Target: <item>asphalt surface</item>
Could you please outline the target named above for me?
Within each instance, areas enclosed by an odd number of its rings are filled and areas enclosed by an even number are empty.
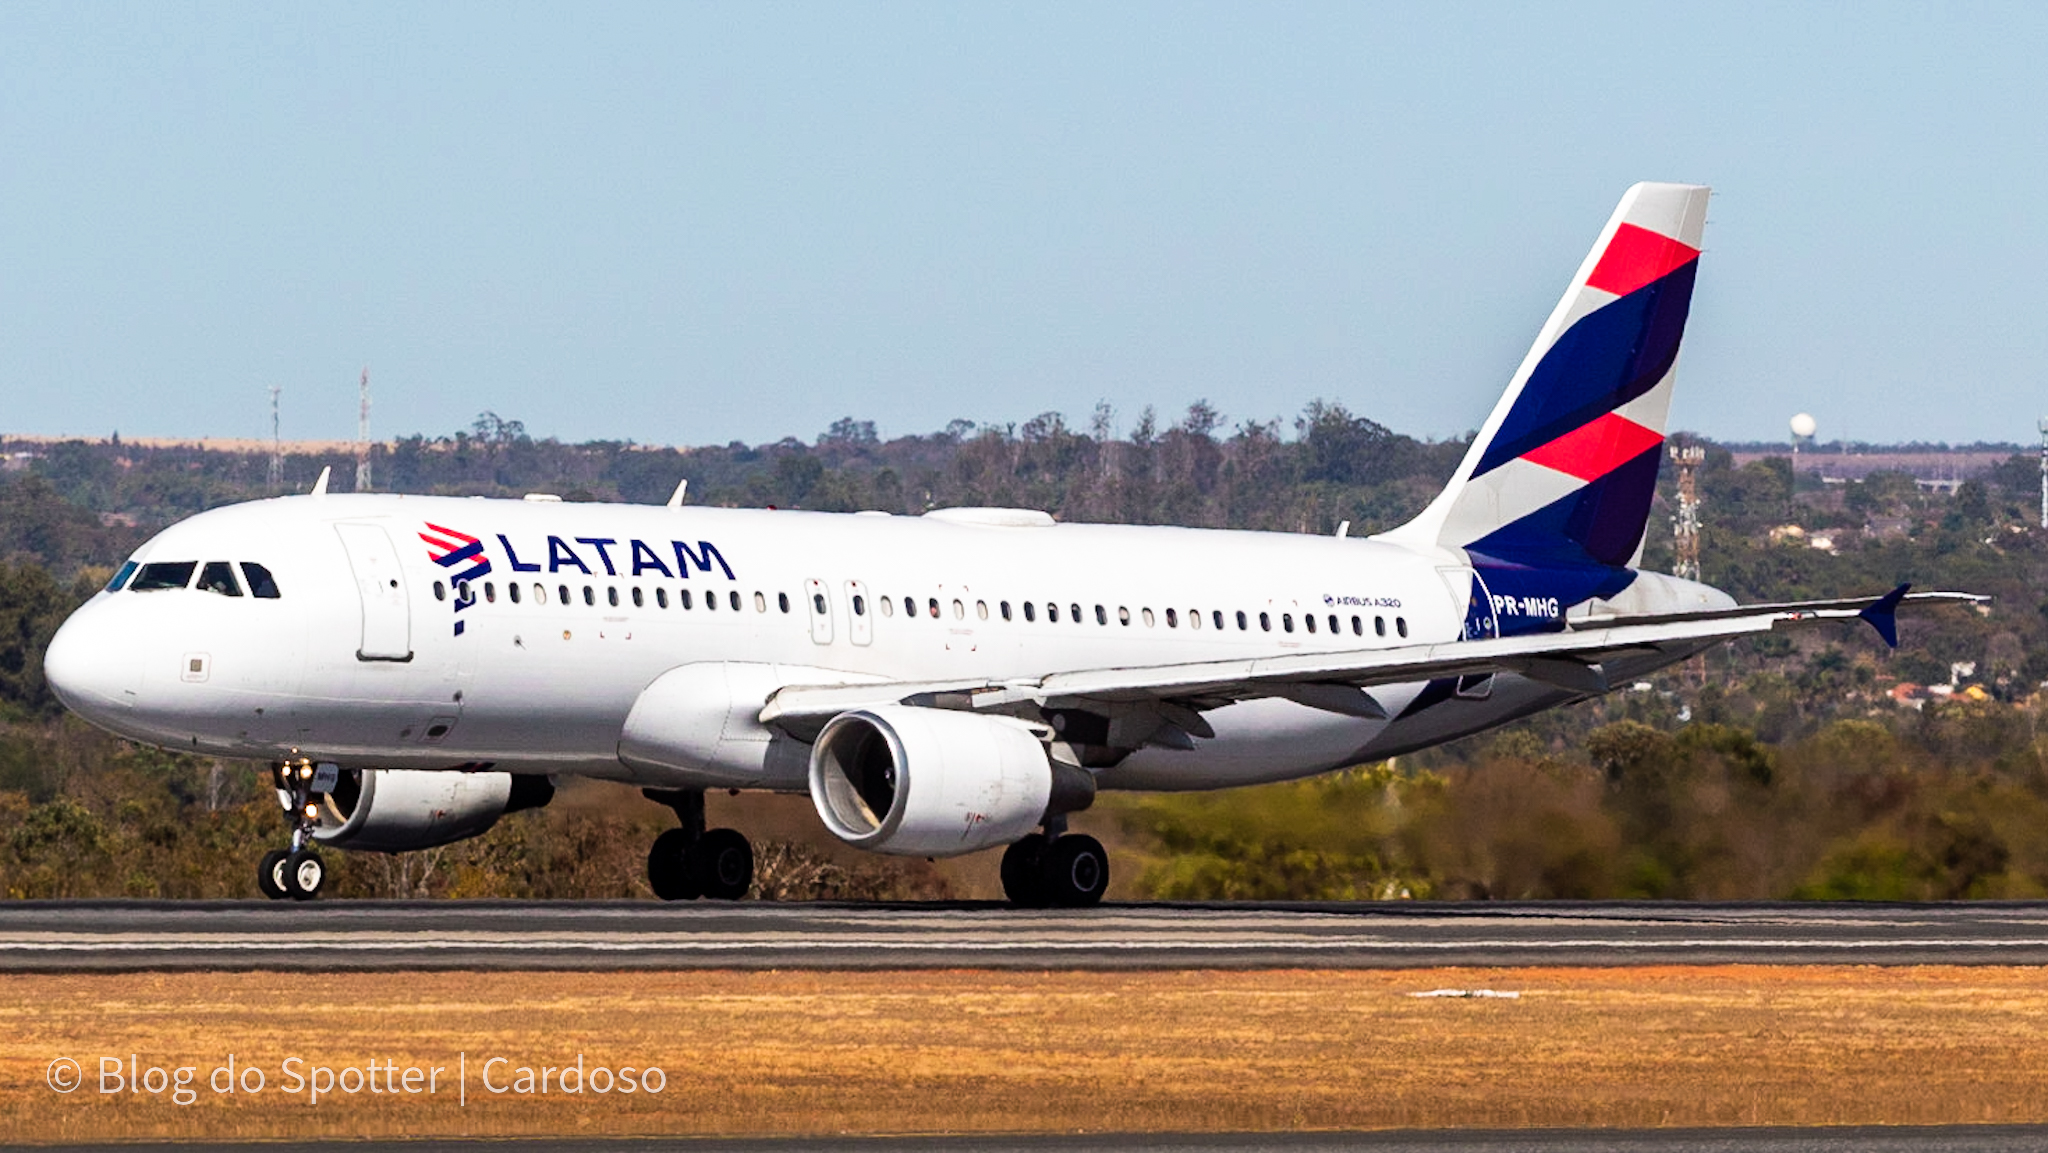
[[[196,902],[100,901],[0,903],[0,972],[196,969],[337,970],[419,969],[932,968],[1052,969],[1493,966],[1692,964],[2048,964],[2048,902],[1933,904],[1426,903],[1113,905],[1084,911],[1025,911],[992,904],[901,905],[603,902]]]
[[[1890,1127],[1613,1130],[1411,1131],[1356,1133],[1240,1134],[1143,1134],[947,1137],[708,1139],[516,1139],[227,1143],[208,1143],[205,1148],[270,1153],[539,1153],[809,1153],[833,1149],[861,1153],[1048,1153],[1055,1150],[1113,1149],[1123,1153],[1313,1153],[1360,1150],[1376,1153],[1864,1153],[2031,1153],[2048,1146],[2048,1126],[1957,1126],[1953,1127]],[[195,1144],[140,1143],[111,1146],[133,1153],[188,1153]]]

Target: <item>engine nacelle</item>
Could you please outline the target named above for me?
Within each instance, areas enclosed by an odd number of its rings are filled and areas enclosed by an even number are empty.
[[[1051,763],[1038,728],[1023,721],[930,708],[890,705],[848,712],[829,721],[813,746],[809,764],[810,791],[821,820],[834,835],[859,848],[892,854],[934,856],[962,854],[1020,839],[1043,819],[1056,798],[1066,802],[1060,811],[1084,808],[1093,796],[1093,778],[1082,769]],[[1077,791],[1087,795],[1075,804]]]
[[[545,806],[553,797],[554,787],[547,777],[493,772],[432,771],[387,769],[342,770],[334,788],[325,795],[316,841],[353,850],[396,852],[434,847],[485,833],[506,813]]]

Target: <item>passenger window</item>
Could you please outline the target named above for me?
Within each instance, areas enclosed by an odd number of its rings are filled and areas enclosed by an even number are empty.
[[[906,596],[903,600],[904,615],[908,618],[914,619],[917,615],[917,612],[914,598]]]
[[[1375,616],[1374,620],[1375,632],[1378,637],[1385,637],[1387,633],[1385,618],[1382,616]]]
[[[988,607],[985,601],[977,601],[976,607],[978,619],[985,620],[989,619],[989,612]]]
[[[706,611],[716,611],[718,607],[718,598],[716,592],[708,592],[704,598]]]
[[[1056,603],[1049,602],[1047,606],[1047,618],[1049,623],[1058,623],[1060,619],[1060,615],[1059,608]]]
[[[634,586],[631,590],[631,599],[635,608],[644,607],[644,599],[643,590],[638,586]]]
[[[139,566],[137,562],[130,560],[124,563],[106,587],[106,591],[117,592],[121,590],[131,576],[135,573]]]
[[[1335,614],[1328,615],[1328,631],[1334,635],[1341,632],[1340,625],[1338,618]]]
[[[1244,611],[1240,610],[1235,613],[1238,628],[1242,631],[1248,631],[1248,618]]]
[[[1074,623],[1079,624],[1084,623],[1081,606],[1076,603],[1070,603],[1069,609],[1071,617]]]
[[[1128,608],[1124,606],[1120,606],[1118,610],[1118,618],[1120,625],[1127,627],[1130,625],[1132,616]]]
[[[963,602],[957,598],[952,601],[952,608],[954,619],[959,620],[965,619],[965,610]]]
[[[522,597],[521,588],[516,582],[508,584],[507,592],[510,602],[516,604],[521,603]]]
[[[1317,619],[1312,613],[1304,614],[1304,623],[1308,632],[1312,634],[1317,633]]]
[[[1291,633],[1294,631],[1294,620],[1291,613],[1282,613],[1283,632]]]
[[[939,601],[935,598],[928,598],[928,608],[929,616],[933,619],[939,619],[941,615]]]
[[[1006,621],[1012,620],[1012,613],[1010,601],[1005,600],[1000,602],[1000,611],[1002,619]]]
[[[495,603],[495,582],[485,582],[484,589],[486,602]]]
[[[767,610],[767,602],[764,593],[757,591],[753,594],[753,598],[757,613],[765,613]]]
[[[1354,614],[1351,618],[1350,623],[1353,634],[1359,636],[1363,636],[1363,631],[1362,620],[1359,616]]]
[[[201,572],[197,587],[201,590],[232,597],[239,597],[243,595],[230,564],[224,561],[213,561],[206,563]]]
[[[595,606],[595,600],[594,587],[587,585],[582,588],[583,601],[588,606]]]
[[[1191,629],[1198,631],[1202,626],[1203,615],[1197,610],[1191,610],[1188,615],[1188,622]]]
[[[475,598],[470,582],[463,581],[456,583],[455,588],[457,601],[465,605],[473,603]]]
[[[1099,626],[1105,626],[1108,622],[1105,606],[1098,604],[1094,606],[1096,619]]]
[[[679,601],[680,607],[684,610],[689,610],[693,608],[693,595],[691,591],[687,589],[679,590]]]
[[[618,607],[620,603],[619,589],[615,586],[608,586],[607,591],[607,602],[610,607]]]
[[[1409,636],[1409,629],[1404,617],[1397,617],[1396,622],[1397,630],[1400,637],[1405,638]]]
[[[730,610],[735,612],[739,611],[741,607],[741,598],[737,590],[731,590],[728,595],[728,602]]]
[[[789,598],[786,592],[779,592],[777,598],[779,610],[786,615],[790,610],[790,603]]]
[[[558,596],[558,602],[565,606],[571,605],[571,593],[568,585],[559,585],[557,590]]]
[[[1224,616],[1221,610],[1213,610],[1212,615],[1212,621],[1216,630],[1221,631],[1225,629],[1225,623]],[[1240,614],[1240,628],[1242,628],[1242,618]]]
[[[197,561],[181,562],[156,562],[143,565],[130,586],[131,591],[141,592],[185,588],[190,582],[198,563]]]
[[[881,615],[885,617],[892,617],[894,614],[894,601],[886,596],[878,600]]]
[[[1271,632],[1271,623],[1269,614],[1262,611],[1259,615],[1259,621],[1261,625],[1262,631]]]
[[[820,616],[826,615],[828,610],[825,596],[821,593],[813,593],[813,609],[816,614]]]
[[[1165,611],[1165,618],[1169,628],[1178,628],[1178,619],[1176,609],[1170,608]]]
[[[851,599],[851,605],[854,616],[865,616],[865,600],[863,596],[859,594],[855,594]],[[784,602],[786,612],[786,596]]]
[[[270,571],[263,565],[253,562],[240,562],[243,575],[252,596],[259,599],[280,599],[280,591]]]
[[[548,603],[548,596],[544,585],[537,582],[532,585],[533,599],[537,605],[544,605]]]
[[[1028,622],[1035,622],[1036,616],[1035,606],[1033,602],[1023,602],[1022,608],[1024,619]]]
[[[441,581],[437,580],[432,585],[435,598],[438,601],[444,601],[446,596],[445,587]]]
[[[658,608],[665,610],[669,607],[669,599],[665,588],[658,588],[655,591],[655,599]]]

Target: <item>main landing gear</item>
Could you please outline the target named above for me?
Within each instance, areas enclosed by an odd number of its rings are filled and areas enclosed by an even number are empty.
[[[675,810],[682,827],[659,834],[649,852],[648,881],[655,895],[665,901],[698,899],[738,900],[750,890],[753,878],[753,851],[745,836],[730,828],[705,829],[704,791],[700,790],[669,790],[645,789],[642,794]]]
[[[1089,907],[1099,903],[1108,885],[1109,873],[1106,852],[1098,840],[1084,834],[1066,833],[1063,815],[1047,821],[1047,833],[1033,833],[1012,844],[1005,852],[1000,866],[1003,889],[1013,905],[1025,908],[1064,907]]]
[[[309,900],[317,895],[325,880],[324,863],[312,844],[319,812],[315,794],[333,786],[333,766],[316,766],[307,758],[279,763],[272,772],[292,828],[290,849],[274,849],[263,856],[257,872],[258,889],[269,899]]]

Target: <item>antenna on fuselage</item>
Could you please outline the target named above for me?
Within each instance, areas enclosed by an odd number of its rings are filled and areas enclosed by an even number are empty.
[[[329,481],[331,474],[331,466],[324,466],[310,493],[313,497],[324,497],[327,493]]]
[[[666,503],[666,507],[671,509],[680,508],[685,498],[688,482],[685,477],[678,485]]]

